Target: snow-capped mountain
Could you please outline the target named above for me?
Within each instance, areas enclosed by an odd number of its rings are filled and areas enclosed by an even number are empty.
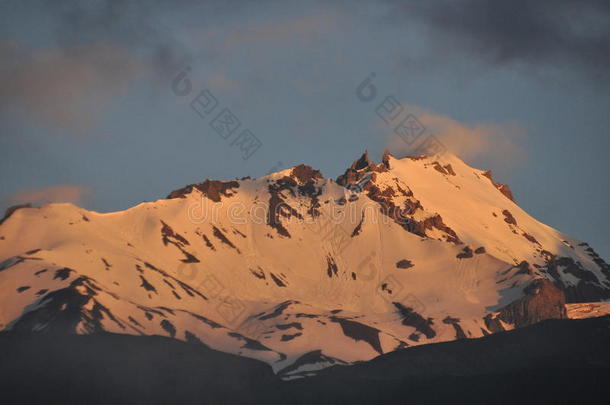
[[[454,156],[395,158],[386,152],[380,164],[370,162],[366,153],[335,181],[304,165],[254,179],[202,182],[174,191],[165,199],[138,205],[125,211],[101,214],[67,204],[52,204],[37,208],[22,207],[7,214],[0,227],[0,329],[88,334],[103,331],[140,335],[162,335],[203,344],[212,348],[266,361],[287,379],[331,365],[363,361],[403,347],[486,335],[552,318],[566,318],[565,304],[610,299],[610,267],[585,243],[569,237],[535,220],[517,205],[508,186],[494,182],[490,173],[473,168]]]

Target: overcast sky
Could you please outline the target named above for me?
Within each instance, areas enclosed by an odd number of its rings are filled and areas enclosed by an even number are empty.
[[[386,147],[399,156],[409,151],[375,113],[376,102],[393,95],[451,150],[474,167],[493,170],[496,180],[510,185],[519,204],[534,217],[573,236],[590,242],[606,260],[610,258],[610,172],[608,165],[610,114],[610,4],[603,1],[446,1],[179,1],[1,1],[0,8],[0,205],[4,207],[24,201],[71,201],[93,210],[112,211],[166,196],[173,189],[208,178],[227,179],[249,175],[255,177],[305,162],[329,177],[336,177],[367,148],[376,161]],[[227,108],[242,125],[226,140],[210,126],[215,113]],[[243,129],[248,129],[263,145],[245,161],[239,143],[230,144]],[[369,76],[378,92],[375,102],[364,102],[355,96],[358,85]],[[214,115],[201,117],[189,105],[206,88],[202,100],[216,100]],[[171,86],[174,78],[188,67],[188,88]]]

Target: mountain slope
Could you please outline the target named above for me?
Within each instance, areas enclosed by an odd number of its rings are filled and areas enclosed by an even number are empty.
[[[105,331],[138,335],[162,335],[265,361],[286,378],[307,375],[325,366],[363,361],[408,346],[481,336],[551,318],[566,318],[564,303],[596,301],[610,297],[610,267],[585,243],[577,241],[533,219],[514,202],[507,186],[494,183],[489,173],[472,168],[454,156],[397,159],[386,153],[381,164],[370,163],[366,153],[335,181],[323,177],[318,171],[303,165],[256,179],[204,182],[173,191],[166,199],[138,205],[125,211],[101,214],[64,203],[16,210],[0,224],[0,325],[5,330],[77,332],[83,334]]]

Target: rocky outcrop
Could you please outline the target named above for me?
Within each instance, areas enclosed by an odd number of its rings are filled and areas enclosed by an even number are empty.
[[[367,173],[384,172],[389,169],[389,157],[391,156],[388,151],[385,154],[381,164],[376,164],[371,161],[368,156],[368,152],[365,152],[360,158],[353,162],[351,166],[341,175],[336,180],[336,182],[341,185],[349,188],[349,185],[356,183],[364,177]]]
[[[412,262],[411,261],[406,259],[402,259],[396,263],[396,268],[402,269],[406,269],[410,268],[414,266]]]
[[[226,182],[214,180],[206,180],[201,183],[188,185],[180,189],[172,191],[167,197],[168,199],[179,198],[184,198],[187,194],[191,193],[194,189],[200,191],[205,196],[214,202],[219,202],[222,196],[228,197],[233,194],[233,190],[239,187],[239,181],[228,181]]]
[[[514,217],[509,211],[505,209],[505,210],[501,211],[504,216],[504,221],[510,225],[517,225],[516,219]]]
[[[300,165],[294,167],[288,176],[284,176],[273,181],[268,185],[269,199],[269,208],[267,214],[267,225],[275,229],[279,235],[286,237],[291,237],[290,233],[284,226],[280,217],[289,218],[293,216],[302,220],[303,216],[284,199],[282,192],[285,191],[293,197],[305,197],[311,199],[307,213],[313,217],[320,215],[319,209],[320,203],[318,198],[322,192],[322,188],[318,184],[319,180],[325,180],[320,172],[307,165]]]
[[[1,224],[5,221],[16,211],[23,208],[32,208],[32,204],[31,203],[28,203],[24,204],[15,205],[8,207],[5,211],[4,217],[0,220],[0,224]]]
[[[425,219],[421,221],[412,221],[414,233],[422,235],[426,235],[426,230],[438,229],[445,233],[445,241],[456,244],[461,244],[461,241],[453,229],[452,229],[445,224],[440,214],[434,214],[434,215]]]
[[[68,286],[45,294],[43,298],[39,301],[39,305],[16,320],[12,326],[12,330],[25,332],[33,330],[54,333],[76,333],[78,326],[89,333],[105,331],[101,319],[108,319],[115,323],[121,330],[125,330],[126,326],[112,314],[109,308],[105,307],[96,297],[101,289],[92,278],[84,276],[77,276]]]
[[[301,164],[293,168],[291,172],[291,176],[298,181],[298,183],[302,185],[307,183],[312,182],[323,179],[323,177],[320,171],[316,170],[311,167],[307,165]]]
[[[432,165],[433,168],[442,174],[449,176],[456,176],[456,174],[451,165],[451,164],[442,165],[438,162],[433,162]]]
[[[524,288],[524,297],[509,304],[501,310],[497,318],[518,328],[530,325],[548,319],[563,319],[567,318],[565,306],[565,294],[550,281],[546,279],[536,279]]]
[[[485,177],[489,178],[493,185],[505,196],[512,201],[515,202],[515,200],[512,192],[510,188],[507,184],[498,183],[493,181],[493,175],[491,170],[489,170],[482,173]]]
[[[270,196],[268,204],[267,221],[267,225],[276,230],[279,235],[290,238],[290,234],[281,221],[281,217],[289,218],[293,216],[299,219],[303,219],[300,213],[285,201],[280,191],[286,190],[293,196],[297,196],[293,188],[297,186],[297,182],[292,177],[283,177],[267,187]]]
[[[473,256],[473,251],[469,246],[465,246],[462,250],[463,251],[459,253],[455,256],[459,259],[465,259],[472,258]]]
[[[604,275],[610,280],[610,267],[593,249],[588,243],[584,242],[579,244],[579,246],[582,246],[589,257],[597,264]]]
[[[599,282],[600,281],[594,273],[584,268],[580,262],[568,257],[556,256],[546,251],[542,251],[546,258],[546,266],[542,268],[547,272],[554,282],[557,287],[564,291],[567,303],[577,303],[598,301],[610,299],[610,290]],[[568,284],[563,281],[561,274],[569,274],[580,281],[575,284]]]
[[[435,229],[443,231],[445,241],[457,244],[462,243],[454,230],[448,227],[438,213],[431,213],[423,219],[417,220],[413,218],[416,211],[425,211],[406,184],[399,184],[397,178],[394,186],[381,188],[376,184],[377,174],[389,171],[391,155],[386,151],[380,164],[376,164],[370,161],[367,151],[347,169],[345,173],[337,178],[337,183],[349,189],[356,185],[358,190],[366,193],[369,198],[379,204],[383,215],[387,216],[408,231],[422,237],[427,237],[427,231]],[[400,206],[394,203],[394,197],[406,197],[406,201]],[[448,170],[454,171],[448,164]]]
[[[509,186],[510,185],[499,183],[494,183],[494,186],[505,196],[509,199],[514,202],[515,200],[512,191]]]

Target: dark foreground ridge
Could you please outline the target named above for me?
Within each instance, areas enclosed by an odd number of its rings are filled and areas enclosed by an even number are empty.
[[[185,343],[163,337],[118,335],[105,333],[85,336],[70,336],[0,333],[0,401],[4,404],[43,403],[48,404],[63,403],[88,404],[119,403],[123,404],[214,403],[390,403],[405,404],[436,403],[539,404],[554,403],[607,403],[610,391],[607,379],[610,373],[610,317],[575,320],[550,320],[531,326],[478,339],[468,339],[403,349],[354,366],[336,366],[322,371],[317,377],[282,382],[265,363],[215,351],[198,344]]]

